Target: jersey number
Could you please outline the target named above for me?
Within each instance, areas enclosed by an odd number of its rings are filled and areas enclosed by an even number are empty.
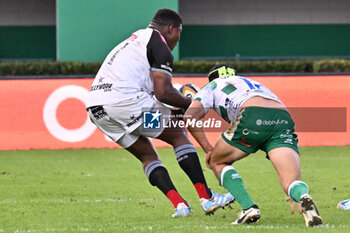
[[[254,84],[249,80],[243,77],[239,78],[242,79],[248,86],[251,90],[260,89],[260,87],[263,85],[261,84]],[[234,85],[230,84],[226,85],[223,89],[222,87],[221,91],[228,95],[237,89]]]
[[[258,89],[260,89],[260,86],[262,86],[262,84],[254,84],[247,79],[243,77],[239,78],[241,79],[248,85],[251,90]]]

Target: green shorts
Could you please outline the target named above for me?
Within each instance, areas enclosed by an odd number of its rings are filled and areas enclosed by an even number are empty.
[[[260,149],[267,153],[274,148],[284,147],[288,147],[294,150],[299,154],[298,143],[298,138],[294,131],[295,125],[289,113],[283,109],[259,107],[247,107],[241,111],[239,115],[234,122],[232,122],[229,128],[222,133],[222,136],[225,141],[231,145],[238,148],[247,153],[254,153]]]

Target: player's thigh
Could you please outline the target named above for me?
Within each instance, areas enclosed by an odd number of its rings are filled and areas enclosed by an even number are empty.
[[[114,117],[117,108],[113,108],[110,106],[105,107],[101,106],[96,106],[88,109],[88,113],[91,120],[102,132],[112,140],[124,148],[128,148],[136,142],[140,135],[132,133],[128,133],[124,125],[123,121],[118,119],[119,118]]]
[[[238,148],[233,146],[229,144],[221,137],[220,137],[215,146],[210,156],[210,164],[213,165],[222,165],[220,164],[226,165],[231,164],[249,155],[249,153],[243,151]]]
[[[289,147],[278,147],[280,148],[275,148],[269,151],[268,154],[269,158],[271,162],[275,168],[279,176],[281,184],[284,189],[288,189],[289,184],[296,180],[300,180],[300,158],[298,153],[294,150]]]
[[[122,124],[115,120],[110,117],[103,106],[95,106],[88,109],[88,113],[91,120],[102,132],[112,140],[116,142],[125,135],[126,132]],[[121,145],[124,147],[126,146]]]

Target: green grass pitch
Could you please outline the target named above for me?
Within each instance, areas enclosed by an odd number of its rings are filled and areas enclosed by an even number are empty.
[[[302,179],[309,184],[310,192],[324,220],[324,228],[306,229],[303,217],[297,213],[291,216],[288,202],[283,201],[286,196],[280,186],[275,170],[262,151],[233,164],[241,175],[248,190],[262,211],[261,220],[255,224],[240,226],[231,226],[230,223],[235,220],[240,210],[239,205],[235,202],[231,208],[220,209],[212,216],[205,216],[202,211],[195,191],[190,181],[178,165],[172,149],[168,148],[157,149],[161,159],[167,168],[179,192],[192,205],[193,215],[187,218],[170,218],[174,211],[171,204],[158,189],[150,185],[143,172],[141,163],[125,150],[119,149],[44,150],[14,151],[0,151],[0,232],[177,232],[294,232],[350,232],[350,211],[337,210],[336,206],[339,201],[350,198],[350,147],[301,147]],[[206,178],[211,189],[221,192],[225,192],[209,169],[205,167],[203,160],[204,154],[198,149]]]

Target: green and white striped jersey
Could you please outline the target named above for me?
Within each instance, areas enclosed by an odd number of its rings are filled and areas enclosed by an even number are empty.
[[[262,84],[253,80],[244,77],[238,76],[228,76],[224,77],[218,78],[212,81],[200,90],[195,96],[194,100],[199,100],[202,104],[206,113],[212,108],[224,119],[228,122],[234,121],[238,115],[240,111],[243,104],[248,100],[253,97],[258,96],[273,100],[283,104],[278,97]]]

